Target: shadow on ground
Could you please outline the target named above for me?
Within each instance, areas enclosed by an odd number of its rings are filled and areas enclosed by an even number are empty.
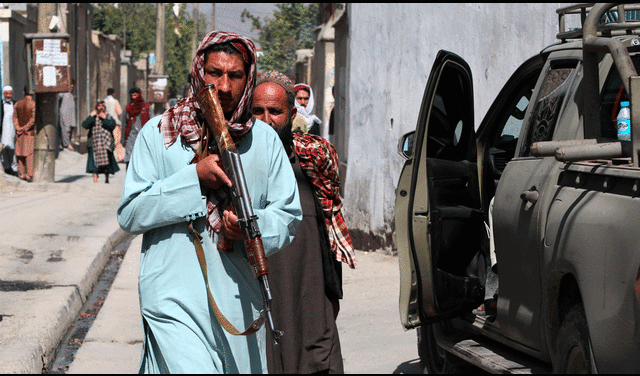
[[[65,183],[70,183],[79,180],[83,178],[89,177],[89,175],[71,175],[73,176],[69,176],[58,181],[56,182]]]
[[[416,359],[408,361],[402,363],[394,370],[393,374],[421,374],[422,372],[420,367],[420,363],[419,359]]]

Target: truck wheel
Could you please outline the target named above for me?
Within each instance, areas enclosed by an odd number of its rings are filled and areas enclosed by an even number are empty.
[[[589,334],[583,307],[579,304],[570,309],[564,320],[558,333],[555,359],[553,363],[553,372],[564,374],[593,373],[594,368],[591,362],[592,357],[591,355]]]
[[[418,351],[422,370],[424,374],[440,374],[463,373],[469,373],[469,365],[462,360],[451,354],[438,345],[436,341],[433,329],[434,325],[446,326],[445,322],[420,326],[417,330],[418,344]]]

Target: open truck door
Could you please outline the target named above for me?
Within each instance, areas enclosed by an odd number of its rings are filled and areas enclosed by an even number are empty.
[[[437,321],[477,307],[483,302],[486,266],[488,262],[488,239],[485,226],[485,214],[482,209],[478,178],[476,136],[474,128],[474,115],[472,77],[468,64],[461,57],[441,49],[436,58],[425,90],[416,131],[406,135],[400,140],[399,151],[407,160],[401,174],[396,192],[396,229],[404,229],[396,234],[400,267],[411,269],[410,273],[401,272],[400,293],[400,306],[401,320],[406,329]]]

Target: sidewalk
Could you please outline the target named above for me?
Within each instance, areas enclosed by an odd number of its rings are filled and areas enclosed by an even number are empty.
[[[0,373],[41,373],[45,365],[51,361],[55,350],[65,332],[77,315],[109,257],[112,248],[126,236],[117,223],[116,212],[125,175],[124,164],[119,165],[121,170],[110,178],[110,184],[105,184],[103,174],[95,184],[91,175],[85,173],[87,156],[64,150],[55,161],[55,183],[28,183],[10,175],[0,174],[0,216],[3,220],[0,241]]]

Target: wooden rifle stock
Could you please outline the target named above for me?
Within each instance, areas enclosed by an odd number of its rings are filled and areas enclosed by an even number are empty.
[[[254,215],[239,154],[230,133],[217,95],[217,91],[214,85],[207,85],[196,97],[198,103],[204,114],[208,128],[216,141],[225,172],[233,184],[230,189],[232,201],[238,219],[249,260],[253,268],[255,278],[259,280],[263,298],[263,310],[271,330],[274,344],[278,344],[278,339],[282,336],[283,332],[274,329],[270,306],[272,299],[268,277],[269,271],[266,257],[256,216]],[[233,247],[228,244],[220,244],[217,246],[229,251]],[[207,145],[202,145],[201,152],[206,153]],[[204,142],[207,137],[202,137]]]

